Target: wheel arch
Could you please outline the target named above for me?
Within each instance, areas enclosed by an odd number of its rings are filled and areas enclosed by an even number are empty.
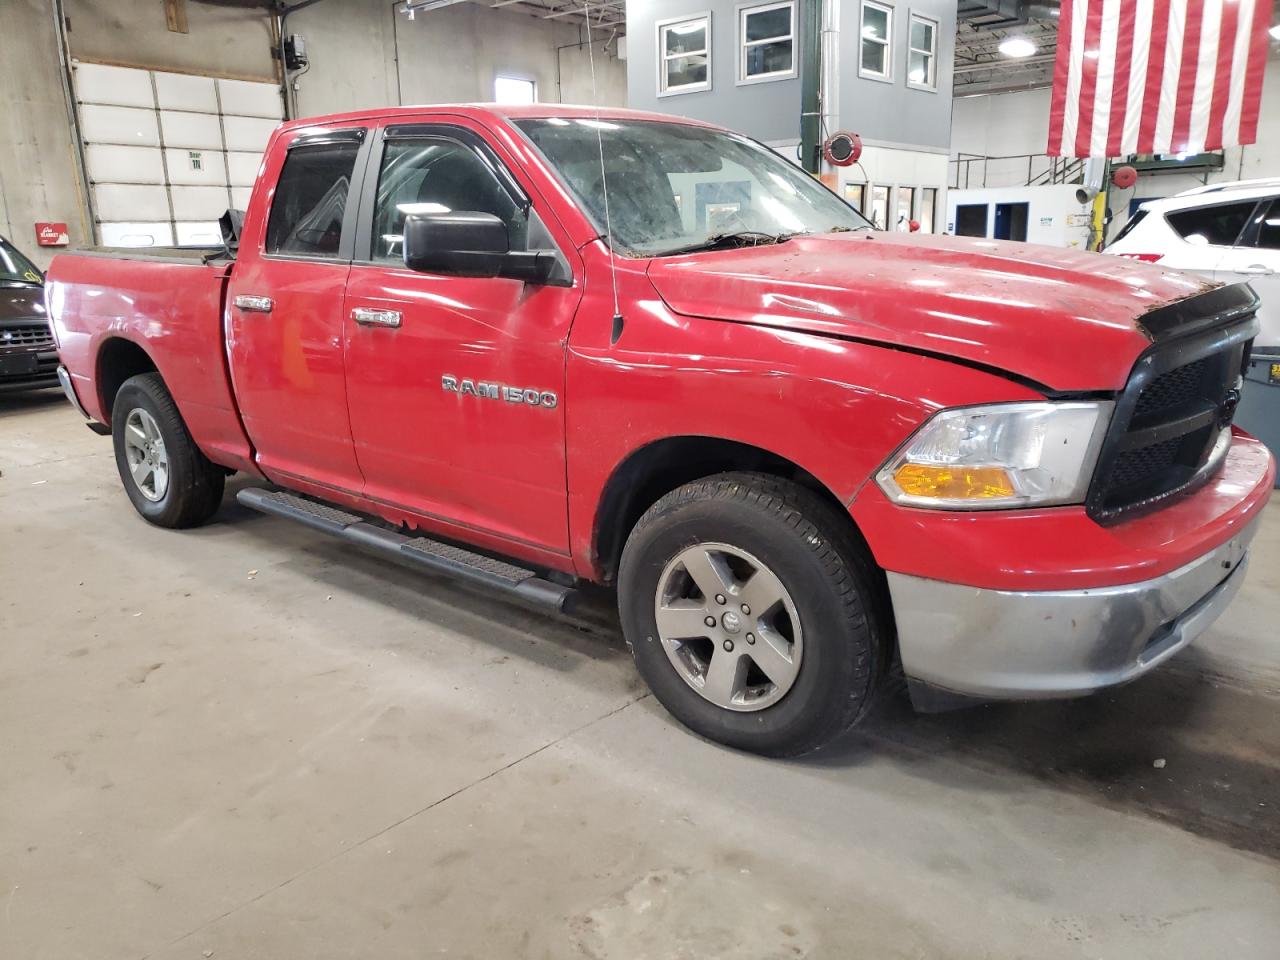
[[[644,512],[667,493],[687,483],[720,473],[735,471],[751,471],[783,477],[811,490],[831,506],[858,543],[865,546],[865,540],[837,495],[816,476],[794,461],[761,447],[743,442],[708,436],[691,435],[669,437],[653,441],[633,451],[615,467],[605,484],[598,502],[592,536],[593,555],[599,576],[604,582],[612,582],[616,576],[623,547],[630,532]]]
[[[158,367],[148,352],[134,341],[124,337],[112,336],[103,341],[98,349],[95,367],[95,380],[100,406],[106,423],[110,425],[114,402],[119,390],[128,379],[143,373],[158,372]]]

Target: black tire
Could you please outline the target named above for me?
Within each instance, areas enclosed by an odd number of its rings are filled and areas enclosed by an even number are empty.
[[[115,399],[112,412],[112,433],[116,462],[126,493],[138,513],[150,523],[167,528],[187,528],[201,525],[216,512],[222,499],[226,476],[225,471],[208,460],[195,444],[166,386],[158,373],[146,373],[129,378],[121,387]],[[159,499],[153,500],[143,493],[129,466],[125,436],[129,417],[136,409],[148,413],[160,431],[168,464],[167,487]]]
[[[696,733],[728,746],[768,756],[795,756],[817,749],[853,726],[868,711],[886,668],[888,625],[881,577],[866,549],[834,510],[816,494],[792,482],[766,474],[726,473],[689,483],[659,499],[637,522],[624,547],[617,584],[622,627],[642,677],[667,711]],[[744,712],[720,706],[705,698],[676,670],[659,637],[654,603],[664,570],[685,548],[702,543],[720,543],[745,551],[764,563],[790,594],[803,634],[803,652],[792,685],[773,704]]]

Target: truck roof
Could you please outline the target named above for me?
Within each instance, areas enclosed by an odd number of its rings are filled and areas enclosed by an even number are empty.
[[[399,119],[410,120],[433,116],[466,116],[474,118],[529,119],[560,117],[570,119],[642,120],[680,123],[714,128],[716,125],[680,116],[616,107],[542,103],[515,105],[491,103],[452,103],[372,108],[338,114],[314,116],[286,122],[282,127],[286,130],[348,122],[381,119]]]

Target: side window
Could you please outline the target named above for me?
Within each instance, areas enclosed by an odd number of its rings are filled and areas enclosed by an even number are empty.
[[[893,9],[888,6],[868,0],[863,0],[861,12],[861,42],[859,68],[860,76],[887,81],[892,78],[891,38]]]
[[[1231,246],[1236,242],[1256,204],[1251,201],[1225,204],[1168,213],[1166,218],[1171,227],[1187,242],[1198,245]]]
[[[659,58],[658,95],[709,90],[711,86],[710,13],[695,17],[664,21],[657,23]]]
[[[909,21],[907,81],[909,86],[930,90],[936,90],[937,21],[911,12]]]
[[[489,162],[469,146],[446,138],[428,137],[387,141],[382,158],[375,205],[372,238],[372,260],[397,263],[403,259],[403,229],[406,216],[412,213],[442,213],[454,211],[473,211],[497,215],[507,226],[511,250],[529,250],[530,218],[499,181]],[[536,247],[543,249],[551,244],[539,242]],[[543,231],[534,231],[536,239]]]
[[[1280,196],[1270,201],[1262,216],[1256,243],[1257,247],[1273,250],[1280,250]]]
[[[267,254],[283,254],[330,258],[338,256],[343,220],[356,156],[360,145],[357,140],[294,146],[289,150],[275,192],[267,225],[266,250]]]
[[[794,51],[795,19],[795,0],[785,2],[740,9],[740,37],[741,51],[739,67],[739,82],[793,77],[797,74]]]

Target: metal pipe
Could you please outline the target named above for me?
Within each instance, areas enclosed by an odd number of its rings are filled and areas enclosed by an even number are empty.
[[[1039,65],[1056,61],[1056,53],[1033,56],[1015,60],[1006,59],[999,61],[960,64],[954,67],[953,72],[957,74],[968,73],[982,70],[995,69],[1006,71],[1010,69]]]
[[[72,87],[69,45],[65,27],[66,21],[62,0],[51,0],[51,10],[53,15],[59,62],[59,75],[73,141],[72,151],[81,203],[80,208],[82,232],[90,245],[98,243],[96,227],[97,220],[84,157],[84,142]]]
[[[840,0],[821,0],[821,34],[820,38],[821,52],[819,91],[821,114],[820,136],[824,140],[839,128],[839,88],[840,66],[839,28],[840,20]]]
[[[800,165],[808,172],[816,174],[820,171],[821,118],[821,23],[823,0],[800,0],[799,6],[800,26],[800,78],[801,82],[800,147]]]
[[[288,17],[292,14],[315,4],[322,0],[301,0],[291,6],[286,6],[281,2],[277,7],[278,37],[278,47],[277,54],[280,62],[283,85],[285,120],[296,119],[296,110],[285,51],[286,25]]]

